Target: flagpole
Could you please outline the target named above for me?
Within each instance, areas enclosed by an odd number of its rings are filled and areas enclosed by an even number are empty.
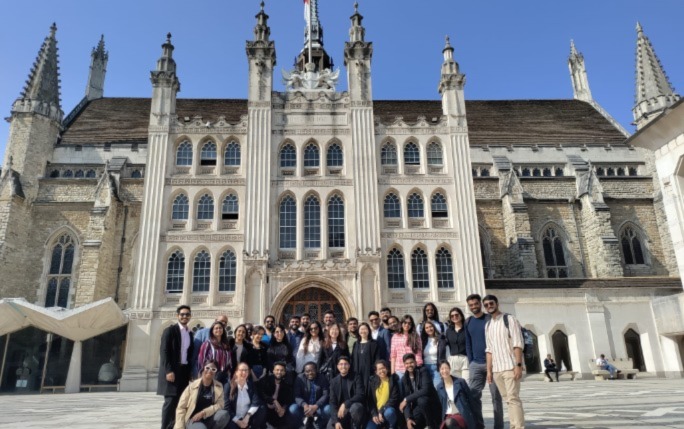
[[[310,0],[307,2],[308,6],[308,62],[312,64],[312,9]]]

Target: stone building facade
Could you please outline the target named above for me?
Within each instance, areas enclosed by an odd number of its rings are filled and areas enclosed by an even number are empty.
[[[642,370],[656,375],[681,376],[681,345],[663,348],[651,302],[681,292],[681,281],[652,152],[626,144],[629,134],[592,99],[582,55],[572,45],[569,64],[575,99],[475,101],[464,98],[465,79],[447,38],[438,86],[441,99],[430,101],[373,100],[371,64],[373,44],[366,40],[361,14],[355,10],[344,52],[348,90],[337,90],[337,74],[325,49],[314,0],[311,50],[303,49],[292,72],[285,72],[286,91],[275,91],[276,51],[264,9],[257,13],[253,39],[245,44],[249,72],[248,99],[177,99],[183,67],[175,64],[170,34],[151,77],[152,98],[104,98],[104,81],[108,58],[103,39],[93,51],[85,99],[65,118],[60,105],[55,26],[44,42],[26,86],[12,108],[10,133],[0,186],[0,297],[21,297],[38,306],[76,308],[112,297],[129,318],[124,347],[116,348],[123,373],[120,383],[122,390],[152,390],[155,386],[160,332],[173,321],[178,304],[192,305],[194,326],[206,326],[219,314],[228,314],[231,325],[309,311],[315,316],[330,308],[341,318],[365,316],[369,310],[389,306],[395,313],[419,315],[425,302],[436,302],[443,315],[453,306],[463,307],[468,293],[492,293],[536,335],[536,355],[527,361],[528,373],[539,372],[539,357],[553,352],[566,367],[589,375],[589,361],[600,353],[617,358],[631,357]],[[646,67],[643,97],[657,99],[664,107],[678,96],[672,92],[665,101],[656,93],[659,64],[643,31],[638,29],[638,67]],[[640,102],[635,109],[636,122],[649,113]]]

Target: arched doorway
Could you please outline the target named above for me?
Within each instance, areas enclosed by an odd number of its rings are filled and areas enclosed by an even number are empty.
[[[333,311],[338,322],[344,322],[346,318],[345,312],[339,300],[331,293],[319,287],[308,287],[300,291],[290,298],[284,306],[279,320],[287,326],[289,319],[292,315],[301,315],[307,312],[311,317],[311,321],[315,320],[322,321],[323,314],[329,310]]]
[[[569,348],[568,342],[568,338],[566,334],[560,330],[556,330],[552,336],[552,341],[555,358],[557,365],[561,368],[563,364],[568,371],[572,371],[572,365]]]
[[[632,359],[634,369],[639,369],[639,371],[645,372],[646,370],[639,334],[630,328],[625,332],[624,337],[625,344],[627,352],[627,356]]]
[[[529,352],[524,355],[525,366],[528,373],[541,373],[541,365],[539,353],[538,338],[532,331],[528,329],[528,332],[531,336],[533,340],[533,344]]]

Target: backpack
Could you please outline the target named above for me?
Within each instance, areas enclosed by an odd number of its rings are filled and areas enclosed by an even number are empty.
[[[527,358],[532,358],[534,354],[533,350],[534,342],[534,338],[532,333],[521,325],[521,333],[523,340],[523,356]],[[509,337],[511,337],[510,332],[509,324],[508,313],[504,313],[504,323],[505,327],[509,330]]]

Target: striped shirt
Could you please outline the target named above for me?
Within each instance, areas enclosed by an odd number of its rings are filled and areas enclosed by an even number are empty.
[[[492,355],[492,371],[495,373],[514,369],[517,362],[513,350],[515,348],[523,349],[524,345],[520,324],[511,314],[507,315],[509,327],[506,327],[504,321],[504,313],[500,313],[495,319],[494,315],[487,324],[485,333],[486,339],[486,352]]]

